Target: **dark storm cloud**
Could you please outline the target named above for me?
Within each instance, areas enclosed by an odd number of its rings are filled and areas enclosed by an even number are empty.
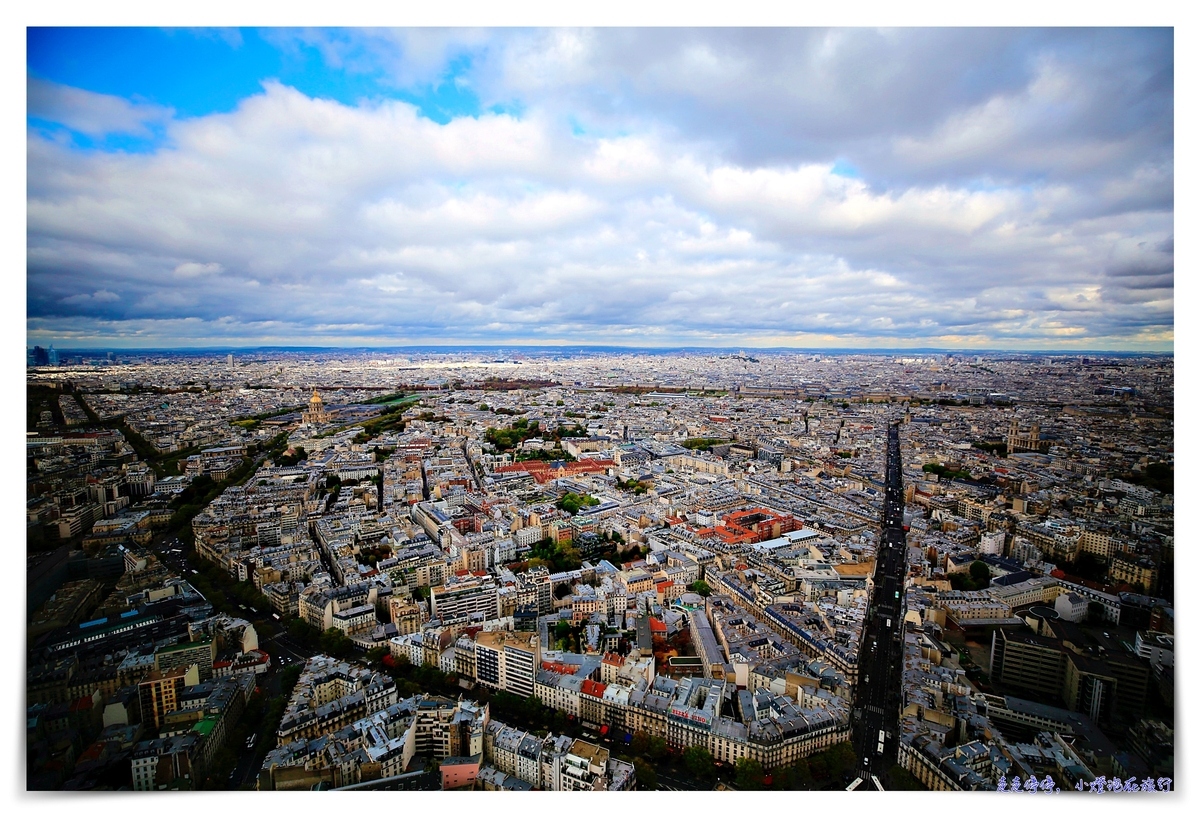
[[[550,106],[615,131],[636,117],[687,139],[712,141],[732,161],[751,165],[830,161],[844,156],[869,175],[896,184],[942,177],[1030,179],[1077,177],[1119,158],[1133,162],[1171,157],[1173,94],[1173,51],[1171,30],[1076,29],[736,29],[730,30],[606,29],[589,31],[541,31],[516,35],[488,51],[475,76],[490,101],[527,93],[530,104]]]

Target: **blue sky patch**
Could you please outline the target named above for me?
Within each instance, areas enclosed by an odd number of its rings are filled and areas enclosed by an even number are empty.
[[[848,178],[859,179],[863,178],[860,171],[853,165],[843,158],[838,158],[831,169],[832,174]]]

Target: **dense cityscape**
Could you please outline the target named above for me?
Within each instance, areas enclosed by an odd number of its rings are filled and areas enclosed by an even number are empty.
[[[1010,810],[1019,803],[1092,810],[1179,804],[1175,648],[1175,394],[1177,389],[1174,282],[1174,44],[1172,4],[1029,9],[938,4],[839,4],[818,14],[846,25],[807,26],[808,12],[773,4],[555,4],[552,27],[517,4],[386,4],[377,26],[203,26],[239,17],[207,7],[180,26],[147,27],[114,4],[36,8],[11,52],[24,60],[24,287],[9,302],[26,357],[10,361],[25,390],[25,636],[13,673],[25,724],[15,787],[22,808],[127,808],[145,792],[223,792],[168,795],[172,809],[261,808],[273,792],[402,791],[404,813],[446,808],[443,792],[466,792],[522,814],[565,804],[542,791],[622,792],[614,798],[568,797],[573,810],[705,808],[707,792],[730,792],[735,810],[791,813],[884,790],[888,806]]]
[[[27,788],[47,790],[840,790],[861,783],[860,693],[870,676],[881,557],[886,541],[898,543],[895,685],[894,735],[874,781],[887,790],[984,791],[1011,784],[1072,791],[1170,788],[1174,772],[1174,358],[1162,354],[493,347],[368,349],[272,348],[209,351],[54,349],[27,350]],[[888,522],[884,512],[885,482],[903,498]],[[898,430],[896,471],[888,469],[888,427]]]

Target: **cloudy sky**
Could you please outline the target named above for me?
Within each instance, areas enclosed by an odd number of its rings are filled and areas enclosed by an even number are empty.
[[[27,44],[27,340],[57,346],[360,345],[513,343],[726,346],[1173,349],[1174,61],[1172,31],[1161,29],[611,29],[282,30],[29,29]]]

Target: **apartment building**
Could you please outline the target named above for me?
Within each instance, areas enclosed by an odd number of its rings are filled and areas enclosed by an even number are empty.
[[[471,577],[431,588],[431,616],[446,621],[470,617],[475,614],[485,620],[500,618],[500,610],[498,589],[494,579],[490,577]]]
[[[199,640],[158,648],[154,656],[154,668],[161,673],[165,673],[174,668],[197,665],[200,681],[212,680],[214,673],[214,663],[216,656],[216,642],[211,638]]]
[[[474,657],[476,668],[476,677],[479,682],[496,689],[503,689],[526,697],[534,695],[534,684],[539,662],[540,647],[536,634],[496,631],[479,633],[475,641]]]
[[[187,667],[176,666],[164,671],[152,670],[147,678],[139,683],[139,704],[143,722],[157,729],[163,724],[166,715],[178,709],[184,688],[200,683],[198,666],[193,664]]]

